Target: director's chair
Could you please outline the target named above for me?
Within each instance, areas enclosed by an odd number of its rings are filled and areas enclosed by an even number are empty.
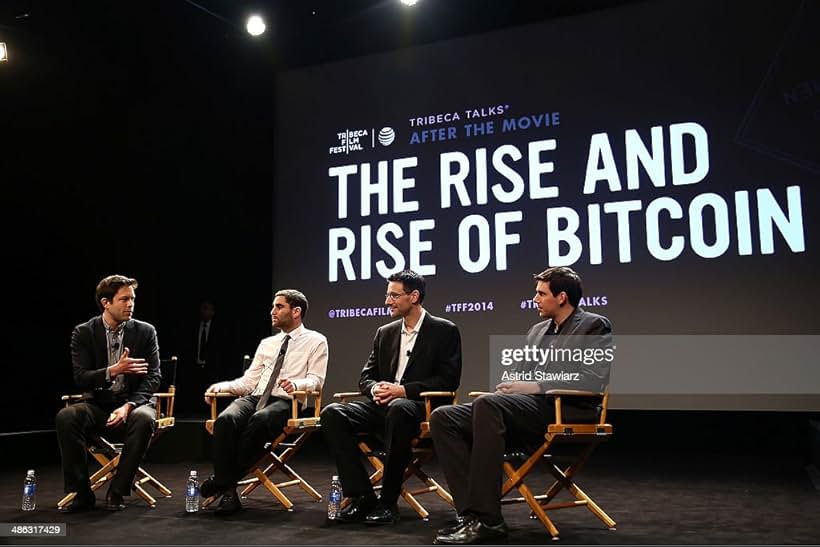
[[[429,519],[429,513],[422,504],[418,501],[417,496],[433,492],[450,505],[455,506],[452,497],[445,488],[423,470],[423,465],[434,455],[430,433],[430,416],[433,409],[432,403],[434,399],[448,399],[448,404],[456,404],[457,396],[455,392],[445,391],[432,391],[419,393],[425,402],[425,419],[420,425],[420,433],[412,442],[412,458],[405,471],[400,495],[425,522]],[[370,476],[370,480],[375,490],[379,490],[384,471],[385,450],[373,450],[368,443],[372,443],[371,433],[360,433],[358,437],[358,447],[362,454],[372,466],[374,470]],[[357,397],[365,397],[359,391],[334,393],[334,397],[344,404]],[[419,479],[426,486],[413,490],[406,488],[406,481],[413,476]],[[342,504],[342,509],[350,503],[350,499],[346,498]]]
[[[577,507],[586,507],[611,530],[616,530],[616,522],[577,485],[575,478],[587,462],[596,448],[611,437],[613,430],[611,424],[606,423],[609,392],[600,393],[574,390],[551,390],[546,393],[554,397],[555,411],[555,422],[547,425],[543,443],[530,453],[512,452],[505,454],[504,471],[507,478],[502,487],[502,504],[526,503],[531,510],[530,517],[538,519],[547,529],[553,540],[559,540],[559,530],[545,512],[553,510]],[[563,401],[573,397],[601,397],[598,419],[595,423],[564,423],[563,418]],[[542,460],[546,461],[548,470],[555,480],[543,495],[535,495],[525,482],[527,475]],[[570,465],[560,468],[549,451],[559,444],[573,444],[583,446]],[[571,501],[556,503],[551,502],[564,489],[575,499]],[[516,498],[505,498],[514,488],[522,495]],[[474,392],[469,396],[476,396],[482,393]],[[520,462],[517,466],[512,462]]]
[[[175,426],[174,410],[176,373],[178,361],[176,355],[160,361],[161,382],[159,388],[161,390],[152,394],[156,401],[155,430],[149,443],[149,449],[159,437]],[[111,480],[117,471],[124,443],[111,442],[101,435],[93,435],[87,449],[89,453],[102,467],[89,477],[92,491],[96,491]],[[171,497],[171,490],[140,466],[137,471],[133,487],[137,494],[152,508],[156,507],[156,500],[144,487],[152,486],[164,497]],[[86,394],[62,395],[61,399],[67,406],[88,399]],[[69,504],[76,496],[76,491],[66,494],[58,503],[56,507],[61,508]]]
[[[299,486],[316,501],[321,501],[322,497],[308,482],[298,474],[288,463],[312,434],[320,429],[320,420],[322,391],[297,390],[292,393],[292,414],[282,431],[276,438],[266,445],[264,454],[249,471],[246,478],[236,483],[243,488],[239,494],[244,498],[248,496],[260,485],[270,492],[286,510],[291,511],[294,505],[281,489],[293,486]],[[234,394],[205,392],[205,396],[211,397],[211,418],[205,422],[205,428],[212,436],[215,422],[219,412],[218,401],[224,401],[236,398]],[[277,470],[281,471],[288,480],[274,483],[271,477]],[[203,500],[203,507],[207,507],[217,500],[216,496]],[[312,397],[313,409],[307,406]],[[249,363],[250,357],[246,355],[244,360]]]

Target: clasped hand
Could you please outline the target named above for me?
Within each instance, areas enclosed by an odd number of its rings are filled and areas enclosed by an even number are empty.
[[[378,382],[373,389],[373,394],[374,402],[379,405],[387,405],[393,400],[399,398],[406,398],[406,392],[404,386],[398,384],[386,382]]]

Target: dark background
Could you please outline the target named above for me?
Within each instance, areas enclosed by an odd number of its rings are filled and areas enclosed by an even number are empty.
[[[238,361],[270,332],[269,316],[275,252],[273,232],[276,81],[282,71],[537,21],[576,17],[602,9],[602,19],[616,25],[627,12],[653,2],[597,1],[522,2],[453,0],[442,2],[423,0],[410,11],[392,1],[311,2],[153,1],[135,3],[10,1],[0,4],[0,39],[8,44],[10,61],[0,66],[0,176],[3,183],[4,356],[6,386],[13,393],[3,401],[5,419],[0,431],[51,429],[61,394],[73,390],[68,349],[71,327],[97,313],[93,295],[98,279],[115,272],[139,279],[136,317],[157,325],[162,355],[183,354],[196,324],[197,302],[206,295],[216,301],[218,316],[231,324],[230,351]],[[244,33],[244,16],[257,6],[268,21],[268,33],[256,40]],[[795,1],[778,10],[767,41],[776,44],[800,4]],[[369,338],[361,340],[361,355],[351,355],[347,367],[358,370],[366,355]],[[293,208],[310,223],[310,204]],[[743,3],[729,4],[723,9],[743,14]],[[383,289],[375,287],[376,304]]]

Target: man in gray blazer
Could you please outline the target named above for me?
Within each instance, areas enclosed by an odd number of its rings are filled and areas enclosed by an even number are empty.
[[[119,275],[112,275],[101,280],[97,286],[95,296],[102,314],[74,327],[71,340],[71,351],[74,381],[77,388],[85,392],[85,399],[60,410],[56,418],[56,430],[62,458],[65,492],[78,492],[74,500],[60,511],[77,512],[94,508],[96,500],[89,481],[86,451],[87,439],[90,434],[99,434],[106,437],[124,437],[124,446],[116,474],[112,480],[106,498],[106,510],[121,510],[125,507],[123,497],[130,495],[135,474],[148,448],[151,437],[156,427],[153,394],[159,387],[161,379],[158,341],[155,328],[151,325],[133,318],[137,280]]]
[[[439,530],[435,542],[439,544],[468,544],[498,541],[506,537],[507,531],[501,512],[501,476],[505,448],[509,440],[525,445],[543,440],[546,425],[555,420],[554,399],[547,394],[550,389],[578,389],[577,383],[539,379],[533,375],[533,381],[519,380],[499,383],[494,393],[483,395],[471,403],[443,406],[436,409],[431,416],[431,433],[436,451],[459,515],[455,525]],[[527,345],[542,349],[566,346],[570,340],[582,340],[603,349],[611,347],[611,324],[607,318],[578,308],[583,293],[580,276],[568,267],[554,267],[536,275],[536,293],[533,299],[544,321],[532,326],[527,337]],[[594,421],[601,397],[573,397],[564,403],[565,412],[571,420]],[[609,381],[609,367],[583,367],[582,389],[601,392]]]
[[[399,519],[396,503],[400,493],[404,472],[412,457],[411,442],[420,432],[420,424],[426,415],[420,393],[426,391],[455,391],[459,386],[462,364],[460,332],[451,321],[433,316],[422,307],[427,285],[423,277],[410,269],[389,276],[385,303],[391,307],[391,314],[396,320],[377,329],[370,355],[360,375],[359,390],[370,399],[346,404],[336,403],[326,406],[321,413],[322,431],[331,451],[335,457],[344,494],[353,500],[337,518],[342,522],[365,522],[369,524],[393,524]],[[356,434],[362,432],[383,433],[387,455],[380,499],[376,497],[357,447]]]

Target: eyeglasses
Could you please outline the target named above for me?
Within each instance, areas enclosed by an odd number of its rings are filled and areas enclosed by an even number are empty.
[[[405,292],[403,293],[386,293],[385,295],[385,299],[389,299],[390,301],[394,302],[400,298],[401,296],[410,294],[412,293]]]

